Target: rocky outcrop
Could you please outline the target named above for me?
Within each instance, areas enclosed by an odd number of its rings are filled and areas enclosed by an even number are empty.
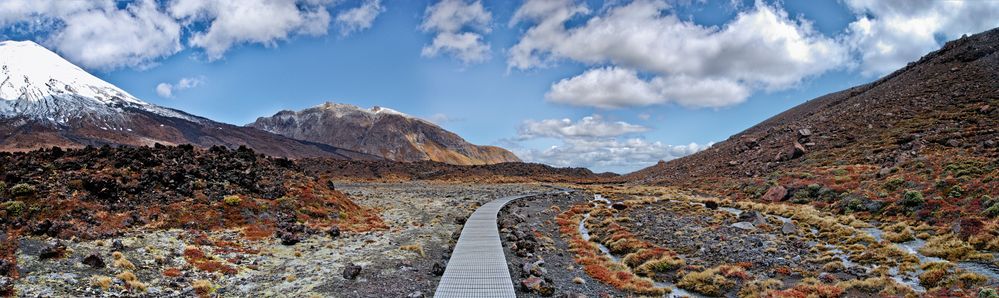
[[[470,165],[491,164],[521,161],[514,154],[502,148],[491,146],[477,146],[466,141],[459,136],[427,121],[404,114],[390,109],[379,107],[364,109],[347,104],[326,103],[318,106],[300,111],[282,111],[270,117],[262,117],[247,126],[297,139],[344,148],[378,156],[391,160],[407,162],[420,161],[434,161],[460,165]]]

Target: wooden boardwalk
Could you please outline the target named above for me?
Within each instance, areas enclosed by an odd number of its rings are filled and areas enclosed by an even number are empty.
[[[478,208],[468,219],[465,224],[438,286],[434,297],[515,297],[514,287],[508,268],[498,230],[497,215],[501,208],[511,201],[531,195],[521,195],[501,198],[490,202]]]

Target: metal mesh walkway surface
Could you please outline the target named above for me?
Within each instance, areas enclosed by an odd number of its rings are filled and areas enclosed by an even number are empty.
[[[528,195],[506,197],[494,200],[478,208],[468,219],[465,224],[438,286],[434,297],[515,297],[514,288],[507,265],[498,230],[497,219],[497,214],[504,205],[511,201],[528,196]]]

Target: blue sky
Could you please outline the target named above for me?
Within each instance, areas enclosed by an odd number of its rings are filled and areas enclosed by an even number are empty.
[[[526,160],[562,166],[582,166],[598,171],[627,172],[695,152],[809,99],[872,80],[940,46],[945,40],[995,27],[999,9],[995,2],[901,1],[560,1],[404,1],[390,0],[334,1],[330,0],[99,2],[9,0],[0,5],[0,35],[5,39],[32,39],[145,101],[229,123],[244,124],[284,109],[301,109],[329,101],[349,103],[364,107],[385,106],[431,120],[474,143],[506,146]],[[262,15],[233,13],[241,6]]]

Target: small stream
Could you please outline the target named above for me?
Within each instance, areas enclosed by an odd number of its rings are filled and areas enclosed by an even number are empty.
[[[917,239],[906,242],[893,244],[901,249],[917,257],[921,263],[938,262],[947,262],[952,263],[957,267],[967,271],[977,273],[988,277],[992,283],[999,281],[999,268],[986,264],[974,262],[952,262],[939,258],[926,256],[917,251],[926,244],[925,240]],[[911,272],[906,274],[900,273],[897,266],[890,269],[889,273],[897,282],[904,284],[921,293],[927,290],[919,284],[918,276],[923,272],[918,267],[915,272]],[[683,290],[668,282],[656,282],[657,287],[674,289],[668,297],[703,297],[705,296]],[[869,273],[870,268],[858,264],[850,260],[847,253],[839,249],[832,249],[831,252],[848,268],[860,268]],[[584,240],[590,241],[591,236],[584,224],[591,214],[585,214],[579,225],[579,230]],[[878,241],[882,240],[883,231],[876,227],[860,229],[871,235]],[[612,254],[608,248],[602,244],[594,241],[602,252],[614,261],[619,263],[621,258]],[[730,207],[718,207],[719,210],[738,216],[746,211]],[[594,195],[593,203],[602,203],[609,207],[612,202],[600,195]],[[785,224],[793,220],[783,216],[772,215]],[[813,235],[818,235],[818,230],[814,228],[808,228]],[[705,206],[702,202],[687,202],[692,205]],[[995,258],[999,258],[999,254],[993,254]]]
[[[921,263],[940,262],[951,262],[944,259],[924,255],[918,251],[926,244],[925,240],[918,239],[906,242],[893,244],[899,248],[917,257]],[[906,274],[899,273],[898,266],[889,269],[889,273],[897,282],[909,286],[914,290],[918,292],[924,292],[927,290],[920,285],[918,277],[923,271],[919,268],[914,272]],[[999,281],[999,269],[985,264],[973,262],[956,262],[955,265],[959,268],[986,276],[994,281]],[[851,268],[860,268],[866,271],[871,270],[868,267],[857,264],[849,259],[848,255],[840,249],[829,250],[843,263],[844,267]],[[860,229],[871,235],[877,241],[882,241],[883,231],[876,227]],[[745,212],[740,209],[728,207],[719,207],[718,209],[732,214],[736,216],[740,215]],[[786,223],[791,222],[790,218],[775,215],[771,215]],[[810,232],[814,235],[818,235],[818,231],[814,228],[810,228]],[[700,205],[704,205],[699,203],[693,203]]]
[[[704,298],[705,296],[692,292],[687,291],[678,287],[671,282],[662,282],[653,280],[655,287],[671,289],[671,292],[664,297],[677,298],[685,297],[700,298]],[[590,214],[586,213],[580,223],[578,228],[583,240],[590,241],[591,237],[589,232],[584,223],[590,218]],[[619,263],[621,262],[621,256],[613,255],[605,245],[596,241],[593,241],[602,252],[612,260]],[[595,203],[603,203],[606,207],[610,207],[611,201],[597,194],[592,201]]]

